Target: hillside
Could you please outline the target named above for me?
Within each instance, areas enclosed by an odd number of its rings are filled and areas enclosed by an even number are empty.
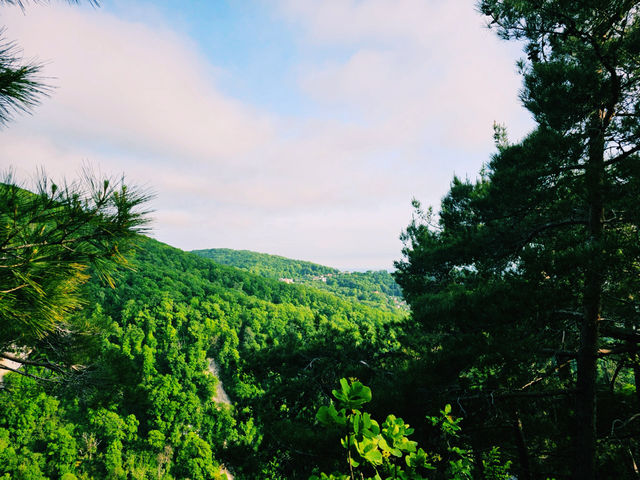
[[[131,269],[121,269],[113,290],[92,279],[87,289],[88,305],[74,317],[75,326],[91,326],[91,335],[64,336],[64,351],[42,345],[42,354],[68,356],[75,369],[64,378],[42,383],[13,373],[6,374],[0,404],[0,465],[11,478],[22,478],[20,471],[28,471],[33,479],[58,478],[65,473],[73,473],[75,478],[218,478],[223,464],[232,471],[236,479],[274,478],[305,478],[312,472],[307,456],[319,454],[314,464],[331,469],[335,447],[325,432],[314,427],[315,413],[342,376],[352,376],[374,383],[387,362],[399,352],[398,331],[405,319],[404,313],[385,311],[303,285],[291,285],[220,264],[145,238],[141,242]],[[216,402],[216,379],[210,372],[210,365],[216,364],[232,405]],[[25,372],[45,376],[51,374],[37,366],[27,366]]]
[[[225,265],[233,266],[264,277],[277,279],[284,278],[298,279],[329,274],[334,274],[339,273],[338,269],[325,266],[306,261],[289,259],[285,257],[246,250],[237,250],[222,248],[216,248],[214,249],[194,250],[190,252],[206,258],[211,259],[218,263]]]
[[[211,259],[220,264],[236,267],[255,274],[289,283],[305,285],[332,293],[350,301],[357,301],[376,308],[383,308],[389,310],[407,310],[406,304],[403,300],[401,290],[390,273],[384,270],[361,272],[344,272],[334,268],[305,261],[289,259],[284,257],[244,250],[220,249],[192,250],[196,255]]]

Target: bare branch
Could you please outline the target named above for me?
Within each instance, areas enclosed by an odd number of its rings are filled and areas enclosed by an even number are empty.
[[[55,379],[41,377],[34,375],[30,374],[26,372],[9,367],[5,365],[0,364],[0,369],[11,371],[19,374],[33,379],[51,382],[55,383],[59,383],[59,380]]]

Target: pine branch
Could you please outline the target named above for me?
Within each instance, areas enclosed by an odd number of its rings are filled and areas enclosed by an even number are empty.
[[[568,219],[560,221],[550,222],[540,226],[531,231],[521,242],[521,248],[528,244],[530,242],[538,235],[545,231],[565,226],[576,225],[588,225],[588,221],[584,219]]]
[[[58,365],[48,362],[39,362],[21,358],[7,353],[0,353],[0,358],[4,358],[11,361],[25,365],[36,366],[42,367],[59,373],[64,371],[62,367]]]
[[[24,112],[29,112],[31,108],[37,105],[42,97],[48,96],[51,91],[51,87],[47,86],[39,75],[43,65],[33,62],[24,63],[19,50],[15,43],[5,41],[2,37],[4,33],[4,28],[0,28],[0,126],[4,125],[13,118],[13,113]]]
[[[636,146],[626,151],[625,151],[616,157],[615,157],[604,162],[604,165],[607,166],[617,163],[640,151],[640,145],[636,145]]]

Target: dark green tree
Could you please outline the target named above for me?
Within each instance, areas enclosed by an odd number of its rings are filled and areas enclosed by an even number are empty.
[[[399,262],[397,278],[418,320],[438,341],[462,347],[469,357],[454,361],[450,373],[475,379],[483,388],[500,387],[510,396],[518,386],[547,386],[546,394],[575,394],[575,406],[563,405],[566,415],[573,411],[574,479],[595,479],[597,452],[598,432],[611,431],[611,423],[597,422],[596,405],[603,356],[615,359],[623,372],[637,360],[634,353],[637,349],[638,240],[639,219],[636,204],[639,193],[640,22],[637,1],[485,0],[479,6],[502,38],[524,40],[527,59],[518,63],[525,81],[521,99],[538,124],[536,130],[518,144],[510,146],[500,128],[496,132],[498,151],[480,180],[474,183],[456,180],[442,204],[439,218],[429,223],[414,222],[406,232],[405,261]],[[526,383],[527,370],[540,372]]]

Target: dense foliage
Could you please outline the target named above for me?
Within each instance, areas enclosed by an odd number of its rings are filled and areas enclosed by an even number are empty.
[[[219,249],[186,253],[138,235],[146,217],[136,209],[146,199],[120,184],[90,182],[83,187],[47,185],[31,193],[10,184],[0,185],[0,371],[15,370],[3,376],[0,391],[0,479],[224,479],[231,470],[237,479],[374,478],[556,479],[637,478],[640,455],[640,365],[639,361],[640,217],[635,204],[640,196],[640,14],[637,0],[482,0],[478,5],[502,38],[523,40],[528,58],[518,64],[525,82],[521,97],[537,124],[521,142],[510,144],[503,126],[495,126],[496,153],[475,181],[455,178],[436,215],[415,202],[415,216],[403,236],[405,247],[394,280],[388,272],[345,273],[328,267],[262,254]],[[29,108],[44,93],[36,78],[38,66],[22,66],[11,45],[0,46],[0,126],[17,110]],[[405,315],[398,284],[411,308],[411,318]],[[122,255],[137,243],[135,260]],[[364,381],[380,393],[374,400]],[[447,404],[439,417],[428,416]]]
[[[395,335],[405,316],[346,301],[325,292],[260,277],[143,238],[131,270],[120,270],[114,290],[92,281],[87,292],[91,304],[82,314],[88,324],[104,326],[76,355],[87,366],[60,384],[44,384],[9,374],[1,394],[0,435],[11,446],[0,460],[0,471],[12,478],[56,478],[67,471],[81,478],[215,478],[222,463],[229,464],[237,478],[306,478],[313,468],[306,459],[313,458],[315,464],[329,468],[335,460],[334,449],[326,434],[313,428],[316,410],[341,375],[356,375],[369,380],[380,375],[387,358],[395,355],[399,347]],[[216,392],[215,366],[234,405],[222,404]],[[65,442],[64,458],[48,453],[59,442]],[[36,374],[41,367],[26,365],[23,371]]]
[[[299,260],[294,260],[280,256],[261,253],[244,250],[237,250],[221,248],[214,249],[196,250],[191,252],[203,257],[212,259],[221,264],[236,267],[264,277],[277,279],[284,278],[299,279],[308,277],[339,273],[339,270],[310,262]]]
[[[343,272],[333,268],[298,260],[293,260],[278,256],[248,251],[242,251],[227,249],[208,249],[191,252],[204,257],[212,259],[221,264],[237,267],[262,276],[288,282],[305,285],[330,292],[348,300],[362,302],[374,307],[384,308],[389,310],[406,309],[406,304],[402,299],[402,291],[390,273],[384,270],[360,272]]]
[[[349,473],[334,472],[330,474],[320,473],[312,476],[309,480],[425,480],[444,477],[451,480],[467,480],[473,478],[473,474],[478,472],[474,467],[471,452],[457,445],[461,419],[451,415],[451,405],[446,405],[440,416],[427,417],[431,424],[437,427],[446,443],[446,447],[440,451],[425,452],[416,442],[408,438],[415,430],[391,413],[381,425],[368,412],[362,411],[363,406],[371,401],[372,395],[370,388],[357,381],[350,382],[343,378],[340,382],[340,389],[332,392],[336,404],[321,407],[316,415],[320,424],[341,430],[340,444],[347,451],[343,469]],[[498,448],[493,448],[482,459],[482,475],[485,480],[507,480],[512,478],[509,472],[509,463],[502,464]]]
[[[519,478],[637,478],[638,441],[638,399],[631,395],[639,384],[637,314],[640,217],[636,205],[640,190],[639,152],[640,20],[637,2],[593,0],[588,2],[485,0],[479,5],[502,37],[524,40],[529,59],[519,63],[525,81],[521,98],[537,123],[537,128],[518,144],[510,144],[502,127],[495,128],[498,151],[475,182],[454,179],[437,216],[419,209],[405,236],[405,260],[398,263],[397,278],[415,315],[419,341],[428,345],[428,351],[416,344],[422,358],[414,373],[417,383],[440,392],[441,400],[456,401],[474,420],[478,446],[492,436],[514,454]]]

